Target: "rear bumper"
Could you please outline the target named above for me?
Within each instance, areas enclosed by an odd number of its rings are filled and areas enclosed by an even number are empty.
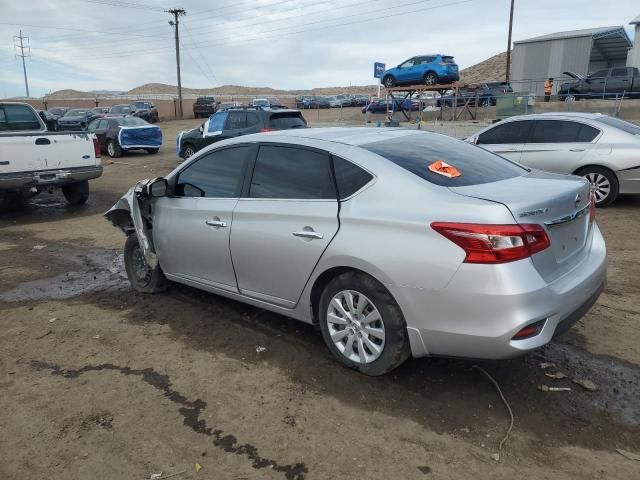
[[[639,167],[622,170],[616,172],[619,182],[619,193],[624,194],[640,194],[640,165]]]
[[[554,336],[563,332],[585,315],[600,295],[606,282],[606,249],[600,230],[594,224],[588,248],[581,261],[571,270],[553,282],[547,283],[538,273],[530,259],[494,266],[463,264],[445,288],[437,291],[403,288],[394,293],[405,315],[413,356],[438,355],[484,359],[500,359],[518,356],[547,344]],[[521,340],[511,340],[521,328],[544,319],[545,325],[537,336]]]
[[[90,167],[82,167],[63,169],[34,171],[5,174],[0,174],[0,191],[5,190],[19,190],[32,187],[53,187],[81,181],[93,179],[101,176],[103,170],[102,166],[94,166]]]

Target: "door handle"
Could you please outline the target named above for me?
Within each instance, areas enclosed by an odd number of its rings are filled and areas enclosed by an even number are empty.
[[[573,148],[569,150],[572,152],[582,152],[586,150],[583,148]]]
[[[291,233],[295,236],[298,237],[313,239],[323,239],[324,236],[323,233],[312,231],[302,230],[304,231],[299,231]]]
[[[222,228],[227,227],[227,223],[218,219],[215,219],[211,220],[206,220],[205,223],[210,226],[216,227],[220,227]]]
[[[39,138],[35,140],[35,144],[38,145],[48,145],[51,143],[49,139],[47,138]]]

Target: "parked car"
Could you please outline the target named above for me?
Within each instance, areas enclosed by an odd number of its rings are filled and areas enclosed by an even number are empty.
[[[470,137],[468,141],[507,158],[533,168],[559,173],[579,175],[589,180],[595,193],[596,205],[605,206],[613,202],[619,194],[640,194],[640,126],[607,115],[583,113],[546,113],[541,114],[514,116],[493,125]]]
[[[419,102],[414,100],[406,99],[402,101],[398,99],[393,102],[385,99],[372,99],[370,103],[361,109],[363,114],[368,112],[373,113],[387,113],[387,111],[399,111],[403,109],[407,111],[415,111],[419,109]]]
[[[138,101],[130,104],[132,115],[133,115],[142,119],[150,123],[157,123],[159,116],[158,111],[152,102],[144,101]]]
[[[57,120],[65,114],[70,108],[68,107],[52,107],[46,111],[46,113],[48,120],[47,124],[49,125],[49,122],[53,122],[52,127],[48,129],[51,131],[57,130]]]
[[[455,102],[457,106],[475,106],[477,101],[478,106],[482,107],[491,106],[495,106],[497,102],[497,97],[513,91],[512,87],[506,82],[487,82],[481,84],[465,86],[464,88],[459,88],[457,96],[452,91],[442,96],[435,102],[438,107],[442,105],[452,107],[454,102],[454,97],[457,98]]]
[[[57,130],[64,131],[74,130],[77,131],[86,129],[87,126],[94,116],[93,112],[89,109],[71,109],[66,111],[64,115],[57,120]]]
[[[57,123],[53,116],[46,111],[42,110],[36,110],[39,116],[45,124],[47,131],[56,131],[57,129]]]
[[[304,95],[306,96],[296,96],[295,99],[296,108],[301,109],[307,108],[309,101],[312,97],[313,96]]]
[[[624,95],[633,98],[640,98],[640,69],[632,67],[615,67],[601,70],[600,70],[586,77],[572,72],[564,72],[564,74],[573,78],[573,80],[561,84],[558,90],[558,98],[561,100],[575,101],[583,98],[606,98],[619,97]]]
[[[123,259],[132,288],[149,294],[164,290],[172,280],[317,325],[330,352],[345,366],[368,375],[383,375],[413,356],[438,355],[487,359],[512,358],[543,346],[582,317],[602,293],[606,279],[606,247],[595,220],[589,183],[581,178],[534,171],[451,137],[415,130],[353,128],[274,132],[230,139],[203,150],[165,177],[139,183],[105,215],[127,234]]]
[[[340,100],[342,108],[343,107],[347,107],[352,106],[352,103],[351,96],[347,94],[340,94],[335,96],[336,98]]]
[[[366,105],[369,101],[369,95],[356,94],[351,96],[351,104],[354,106],[366,106]]]
[[[341,99],[335,96],[329,96],[325,98],[328,102],[330,107],[334,108],[343,106],[343,103]]]
[[[131,105],[127,104],[120,104],[111,106],[105,117],[119,117],[132,114],[132,110]]]
[[[99,147],[96,137],[90,134],[78,135],[74,133],[47,132],[47,128],[41,118],[31,106],[25,103],[0,103],[0,196],[17,196],[28,197],[42,192],[60,188],[67,202],[73,205],[85,204],[89,196],[89,180],[101,176],[102,170]]]
[[[214,97],[210,96],[203,96],[197,98],[193,105],[193,112],[195,118],[208,117],[213,114],[216,110],[216,102]]]
[[[161,148],[163,138],[161,129],[157,126],[153,125],[138,117],[132,116],[126,117],[107,117],[94,120],[88,127],[88,131],[96,135],[100,146],[100,150],[105,152],[111,157],[120,157],[122,153],[132,150],[144,150],[151,154],[158,153],[160,146]]]
[[[310,98],[306,107],[308,109],[317,109],[330,108],[330,104],[327,98],[328,97],[320,96],[314,96]]]
[[[271,107],[271,103],[268,99],[264,98],[256,98],[252,100],[251,105],[251,106],[256,107],[265,108],[269,108]]]
[[[386,70],[383,75],[382,80],[383,85],[388,88],[404,85],[415,85],[419,84],[430,85],[445,84],[454,82],[459,80],[459,70],[458,65],[454,62],[454,57],[441,54],[434,54],[430,55],[422,55],[413,57],[405,61],[396,67]]]
[[[287,109],[281,109],[275,110],[258,108],[252,108],[234,109],[216,112],[203,124],[197,128],[181,132],[177,138],[177,156],[183,158],[189,158],[199,151],[207,146],[225,139],[265,131],[302,128],[308,125],[299,110]]]
[[[223,102],[219,104],[218,105],[216,111],[224,111],[232,109],[241,108],[242,108],[243,105],[239,102],[232,101],[228,102]]]

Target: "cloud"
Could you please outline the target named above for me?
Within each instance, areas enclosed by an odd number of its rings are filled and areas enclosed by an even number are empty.
[[[470,0],[460,4],[458,0],[251,0],[212,2],[186,0],[180,5],[188,11],[181,26],[181,42],[183,85],[202,88],[216,83],[295,89],[342,85],[372,84],[372,62],[381,61],[391,66],[419,53],[445,53],[454,56],[461,67],[470,66],[506,49],[508,1]],[[26,62],[33,94],[38,95],[61,88],[126,90],[147,82],[176,83],[175,60],[170,15],[159,11],[118,7],[73,0],[62,2],[35,0],[29,2],[4,2],[2,21],[22,25],[23,34],[30,36],[33,57]],[[603,9],[600,0],[565,0],[549,10],[538,2],[517,2],[514,20],[514,41],[557,31],[627,23],[638,14],[636,0],[619,0],[615,9]],[[23,95],[22,66],[14,59],[11,38],[20,27],[0,24],[0,81],[0,96]]]

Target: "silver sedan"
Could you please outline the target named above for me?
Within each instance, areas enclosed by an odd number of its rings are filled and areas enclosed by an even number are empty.
[[[595,207],[587,180],[529,170],[470,144],[435,134],[402,129],[337,128],[263,133],[220,142],[197,153],[167,176],[139,183],[105,215],[128,235],[125,246],[125,265],[132,287],[142,292],[160,292],[172,281],[185,284],[319,326],[329,350],[345,365],[368,375],[382,375],[411,356],[441,355],[493,359],[513,357],[542,346],[585,314],[601,293],[606,279],[606,248],[594,219]]]
[[[640,126],[620,119],[601,114],[585,113],[547,113],[511,117],[482,130],[467,140],[506,158],[533,168],[554,172],[584,176],[592,184],[598,206],[606,206],[613,202],[619,194],[640,194]]]

